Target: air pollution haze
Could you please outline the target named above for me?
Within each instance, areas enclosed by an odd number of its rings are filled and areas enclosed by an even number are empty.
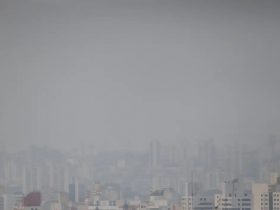
[[[280,30],[280,1],[236,0],[179,0],[0,0],[0,210],[280,210],[280,204]]]
[[[78,1],[70,0],[1,0],[0,5],[0,57],[0,119],[1,147],[11,150],[17,150],[31,145],[44,146],[65,150],[89,145],[100,151],[115,149],[141,150],[146,149],[150,141],[171,142],[175,140],[188,141],[199,139],[212,139],[218,143],[225,143],[234,141],[252,143],[265,140],[271,135],[279,136],[280,132],[280,72],[279,68],[280,52],[280,22],[279,1],[158,1],[136,0],[101,1],[87,0]]]

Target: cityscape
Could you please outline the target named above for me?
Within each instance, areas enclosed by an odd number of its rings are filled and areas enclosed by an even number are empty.
[[[280,210],[280,0],[33,0],[0,0],[0,210]]]
[[[121,209],[140,210],[165,210],[222,209],[240,209],[244,210],[255,209],[278,209],[280,204],[279,200],[280,190],[280,176],[279,172],[280,166],[279,143],[277,137],[271,136],[261,144],[253,150],[249,146],[234,143],[230,145],[218,145],[212,140],[197,140],[192,142],[180,141],[169,143],[165,143],[155,140],[150,142],[146,151],[114,151],[94,153],[90,147],[65,154],[51,148],[33,147],[9,154],[2,149],[0,159],[1,168],[0,175],[0,184],[1,189],[0,206],[3,210],[18,209],[58,210],[87,209],[117,210]]]

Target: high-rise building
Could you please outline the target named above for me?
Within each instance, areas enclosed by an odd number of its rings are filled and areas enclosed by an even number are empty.
[[[268,184],[259,184],[257,183],[252,185],[252,206],[254,210],[269,210],[269,199]]]
[[[150,144],[150,167],[154,169],[154,168],[158,168],[160,160],[160,143],[157,141],[152,141]]]
[[[73,179],[73,183],[69,185],[69,197],[70,201],[78,203],[80,202],[84,202],[86,197],[86,190],[85,185],[82,185],[84,184],[78,182],[78,179]]]
[[[5,194],[1,196],[0,197],[0,210],[11,210],[16,209],[22,206],[22,202],[23,196],[22,194]]]

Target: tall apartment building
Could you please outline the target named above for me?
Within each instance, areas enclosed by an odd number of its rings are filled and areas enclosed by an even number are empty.
[[[231,181],[223,183],[222,191],[214,190],[210,190],[206,192],[192,193],[183,197],[181,201],[182,210],[212,210],[216,209],[221,210],[252,210],[252,195],[249,190],[243,189],[242,184],[236,180]]]
[[[253,199],[252,205],[254,210],[269,210],[269,199],[268,184],[261,184],[257,183],[252,185],[252,193]]]
[[[269,184],[253,184],[252,188],[253,202],[253,209],[256,210],[280,210],[280,177],[279,177],[274,174],[273,173],[270,181],[272,182]]]

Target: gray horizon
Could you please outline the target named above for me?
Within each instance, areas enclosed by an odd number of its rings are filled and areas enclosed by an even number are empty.
[[[46,146],[67,150],[84,145],[92,145],[96,150],[119,149],[141,150],[147,148],[148,142],[155,139],[170,143],[174,140],[192,141],[198,139],[213,139],[219,143],[229,143],[233,141],[253,144],[265,140],[271,135],[280,136],[280,71],[279,67],[280,55],[280,9],[278,1],[163,1],[159,2],[142,0],[122,1],[25,0],[1,0],[0,5],[0,146],[13,150],[31,145]]]

